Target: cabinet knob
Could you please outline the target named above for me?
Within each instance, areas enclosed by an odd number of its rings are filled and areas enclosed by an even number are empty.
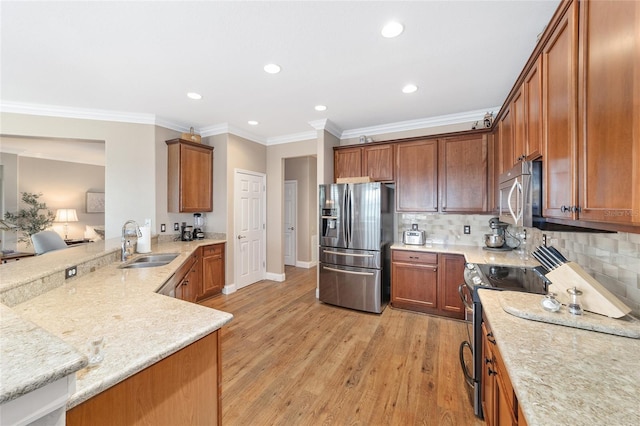
[[[571,211],[571,208],[567,206],[563,205],[560,207],[560,211],[563,213],[566,213]]]
[[[571,206],[571,212],[576,213],[580,213],[582,209],[581,208],[580,206]]]

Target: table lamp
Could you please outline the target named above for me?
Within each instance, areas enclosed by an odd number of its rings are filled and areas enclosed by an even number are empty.
[[[76,209],[58,209],[56,213],[55,222],[64,222],[65,237],[63,238],[68,241],[68,222],[77,222],[78,220]]]

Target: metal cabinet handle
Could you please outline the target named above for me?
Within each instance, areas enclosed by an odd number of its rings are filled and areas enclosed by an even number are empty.
[[[497,372],[489,368],[488,369],[488,374],[489,376],[496,375],[497,375]]]
[[[496,343],[495,339],[492,339],[493,335],[492,331],[491,333],[490,331],[487,335],[487,340],[491,343],[495,345]]]
[[[583,209],[579,206],[571,206],[571,208],[570,209],[572,213],[580,213],[582,210]]]
[[[565,213],[570,212],[571,208],[567,206],[563,205],[560,207],[560,211],[563,213]]]

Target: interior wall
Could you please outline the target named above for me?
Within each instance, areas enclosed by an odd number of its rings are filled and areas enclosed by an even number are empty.
[[[226,247],[226,261],[230,266],[234,265],[235,240],[234,235],[235,224],[234,215],[234,175],[236,169],[249,171],[266,174],[267,170],[266,161],[266,157],[267,147],[243,138],[229,133],[227,136],[227,197],[226,201],[227,215],[226,233],[228,237]],[[228,274],[226,280],[228,284],[235,284],[235,272],[233,267],[229,267],[225,270]],[[267,201],[269,196],[269,192],[267,188]]]
[[[316,139],[297,142],[267,146],[267,220],[267,273],[272,275],[272,279],[284,279],[284,244],[283,240],[284,222],[284,201],[285,159],[316,155],[317,143]]]
[[[122,225],[125,221],[131,219],[141,222],[146,218],[156,218],[155,175],[155,126],[150,124],[138,124],[97,120],[40,116],[2,112],[0,116],[3,133],[18,136],[67,138],[105,141],[105,178],[105,220],[106,238],[119,237]]]
[[[18,157],[18,186],[19,192],[42,193],[40,200],[46,204],[48,209],[54,213],[61,208],[75,208],[78,218],[78,222],[69,222],[68,227],[68,239],[84,239],[86,225],[104,226],[105,213],[86,213],[86,195],[87,191],[96,192],[104,192],[105,184],[105,167],[101,166],[27,157]],[[52,227],[57,232],[64,237],[64,224],[54,223]]]
[[[285,160],[285,180],[294,180],[298,182],[297,206],[296,243],[297,251],[296,260],[302,262],[310,263],[312,259],[311,254],[311,236],[315,234],[316,224],[315,210],[316,168],[316,157],[307,156],[306,157],[290,158]]]
[[[165,141],[181,137],[181,133],[167,128],[156,126],[155,131],[155,161],[153,161],[154,166],[155,184],[155,203],[157,207],[156,215],[152,220],[152,234],[178,236],[180,232],[174,231],[173,224],[182,222],[193,223],[193,213],[172,213],[168,212],[168,147]],[[160,230],[160,224],[166,224],[166,232],[161,234]]]
[[[16,154],[0,153],[0,163],[2,170],[2,197],[0,201],[2,204],[0,211],[2,219],[6,211],[17,212],[19,195],[18,186],[18,158]],[[10,231],[0,231],[0,237],[2,241],[1,249],[12,250],[17,250],[17,233]]]

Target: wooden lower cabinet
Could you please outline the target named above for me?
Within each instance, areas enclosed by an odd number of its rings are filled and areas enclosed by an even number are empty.
[[[219,331],[215,331],[177,352],[163,359],[71,409],[66,414],[66,422],[67,426],[139,425],[220,425],[222,420],[221,411],[221,369]]]
[[[221,293],[225,282],[225,244],[221,243],[202,247],[201,258],[202,270],[201,285],[200,287],[201,291],[197,298],[199,300],[205,299]]]
[[[482,405],[485,421],[488,426],[521,426],[527,424],[514,391],[495,339],[488,322],[483,318],[482,328],[483,338],[483,345],[482,349],[483,359],[482,386]]]
[[[464,257],[459,255],[441,254],[420,251],[392,250],[391,305],[394,307],[455,318],[464,319],[464,308],[458,292],[458,287],[463,281]]]
[[[179,299],[191,302],[195,302],[197,300],[197,296],[201,293],[201,277],[199,253],[197,250],[187,261],[174,276],[181,277],[177,283],[175,289],[175,297]]]

